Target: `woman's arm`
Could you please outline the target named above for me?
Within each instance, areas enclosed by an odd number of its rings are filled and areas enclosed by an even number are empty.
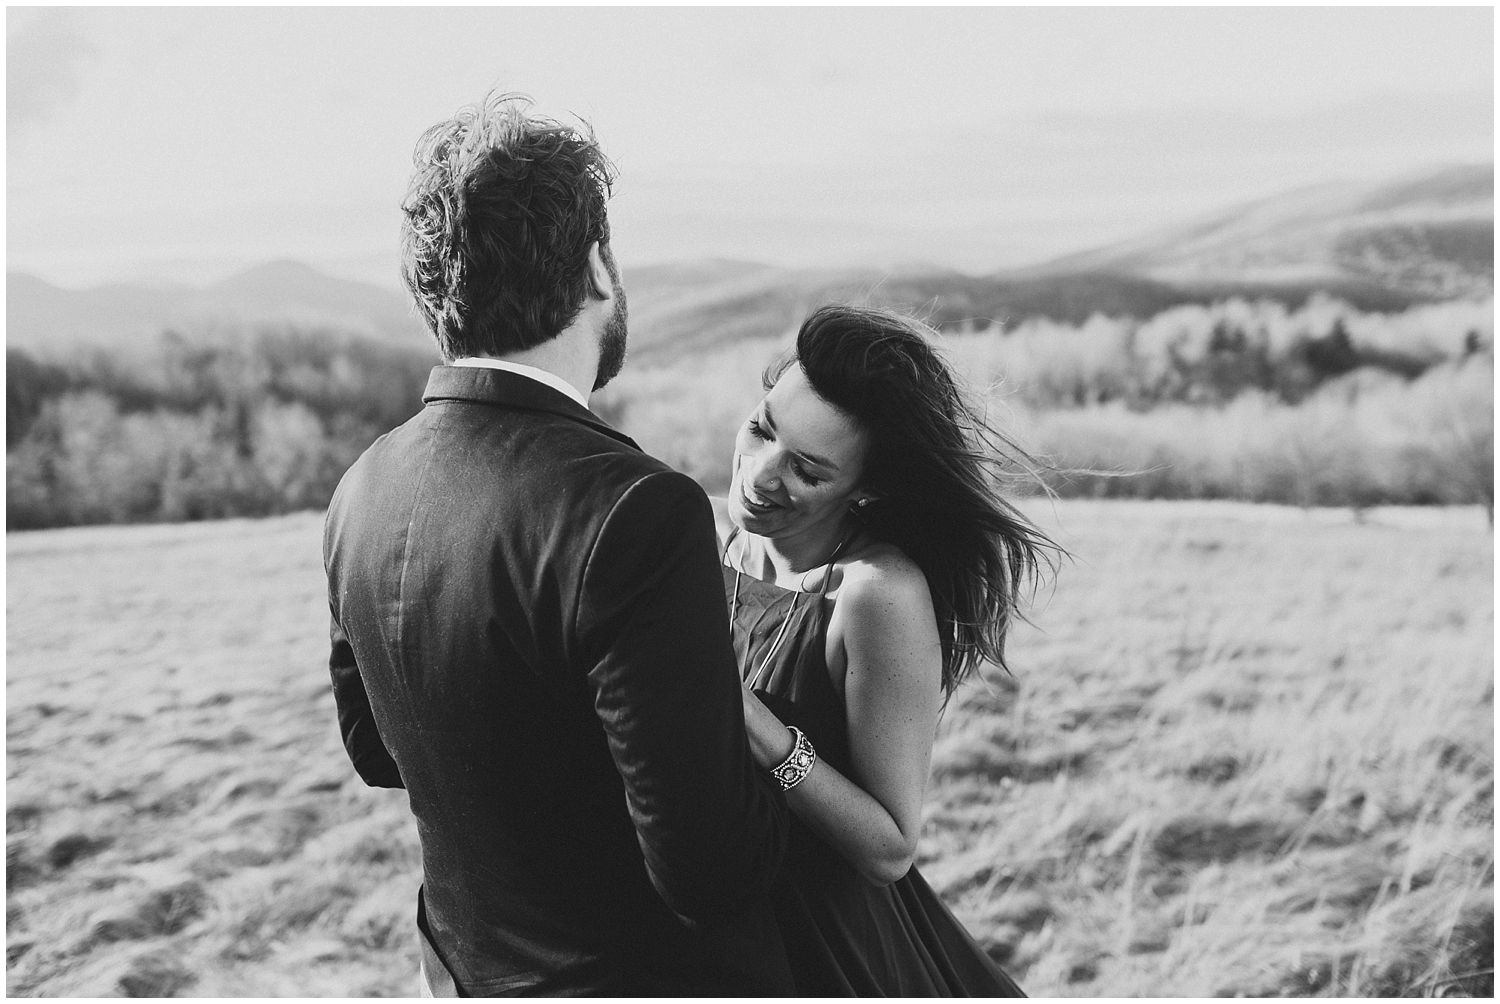
[[[835,613],[847,658],[845,697],[853,776],[848,778],[820,760],[802,782],[787,793],[788,804],[809,827],[877,884],[889,884],[911,868],[920,828],[922,803],[941,700],[941,650],[927,585],[919,570],[904,564],[871,578],[848,576],[841,587]],[[774,768],[791,752],[792,738],[783,724],[747,689],[744,702],[751,751],[762,768]]]

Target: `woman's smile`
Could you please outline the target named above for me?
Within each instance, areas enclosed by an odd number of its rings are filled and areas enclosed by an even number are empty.
[[[776,502],[761,495],[742,480],[741,485],[741,500],[746,509],[753,514],[764,515],[782,507]]]

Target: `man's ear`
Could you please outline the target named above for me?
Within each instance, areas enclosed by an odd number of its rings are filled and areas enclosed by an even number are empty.
[[[601,300],[609,299],[613,291],[613,286],[608,269],[605,265],[599,242],[594,242],[590,247],[588,253],[588,265],[591,288],[591,292],[594,298]]]

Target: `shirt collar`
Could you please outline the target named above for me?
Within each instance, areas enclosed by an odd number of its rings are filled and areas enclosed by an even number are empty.
[[[589,407],[587,398],[572,384],[551,372],[534,366],[488,357],[460,357],[449,362],[448,365],[459,367],[489,368],[509,372],[532,379],[563,393],[585,408]]]
[[[422,397],[425,405],[455,402],[543,412],[584,424],[637,450],[639,446],[628,436],[612,427],[609,423],[562,391],[520,374],[487,366],[466,366],[438,365],[433,368]]]

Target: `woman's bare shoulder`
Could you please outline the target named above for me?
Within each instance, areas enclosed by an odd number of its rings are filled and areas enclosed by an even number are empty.
[[[871,545],[850,556],[829,627],[830,669],[838,676],[834,684],[847,695],[845,677],[859,667],[880,670],[868,679],[919,681],[921,686],[935,685],[940,675],[940,642],[930,588],[921,568],[900,549],[888,544]]]
[[[918,565],[900,548],[882,541],[874,541],[856,551],[843,566],[843,575],[840,585],[840,595],[845,598],[882,603],[919,604],[923,608],[931,608],[930,592],[926,578]]]

